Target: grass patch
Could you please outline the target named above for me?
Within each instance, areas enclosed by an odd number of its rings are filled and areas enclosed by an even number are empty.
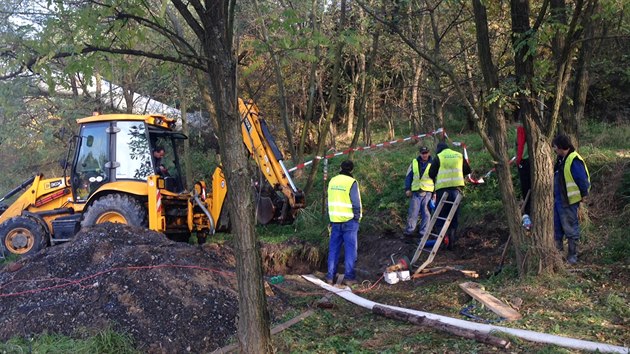
[[[52,334],[43,334],[30,338],[14,338],[4,343],[0,343],[0,353],[65,353],[88,354],[97,353],[110,354],[135,354],[140,352],[135,349],[131,337],[110,330],[106,330],[84,339],[76,339],[65,336]]]

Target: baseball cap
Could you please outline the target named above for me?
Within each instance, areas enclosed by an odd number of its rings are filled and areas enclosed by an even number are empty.
[[[429,147],[423,146],[419,148],[420,153],[423,153],[431,151],[427,148]]]

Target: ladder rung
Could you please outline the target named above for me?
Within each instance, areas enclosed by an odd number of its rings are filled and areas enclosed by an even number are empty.
[[[451,201],[445,200],[441,202],[444,204],[455,204],[455,201]]]
[[[447,218],[445,217],[436,217],[436,219],[443,220],[447,220]]]
[[[431,233],[430,232],[430,236],[436,236],[434,237],[438,238],[441,236],[439,234]]]

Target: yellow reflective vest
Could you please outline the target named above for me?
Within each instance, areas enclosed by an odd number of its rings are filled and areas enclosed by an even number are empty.
[[[446,188],[463,186],[465,185],[463,173],[463,155],[448,148],[442,151],[437,155],[440,163],[437,175],[436,174],[435,189],[437,190]]]
[[[428,176],[428,172],[431,166],[430,161],[427,165],[421,177],[420,172],[419,164],[417,159],[413,159],[412,163],[413,177],[411,187],[411,191],[415,192],[420,190],[430,192],[434,192],[434,183],[432,179]]]
[[[584,165],[584,167],[590,184],[590,175],[587,168],[584,159],[576,152],[574,151],[567,156],[564,166],[564,177],[566,186],[568,201],[570,205],[574,204],[582,200],[581,193],[578,186],[575,181],[571,172],[571,166],[575,158],[581,160]]]
[[[328,210],[330,222],[345,222],[354,218],[352,203],[350,196],[350,190],[352,186],[356,181],[353,177],[340,174],[332,178],[329,183],[328,190]]]

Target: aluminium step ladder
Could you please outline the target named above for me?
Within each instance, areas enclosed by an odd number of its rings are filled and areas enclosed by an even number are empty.
[[[463,195],[460,191],[454,201],[448,201],[448,193],[443,194],[429,222],[427,230],[429,230],[423,236],[413,257],[410,263],[413,266],[418,260],[422,252],[429,252],[429,255],[427,259],[413,274],[416,275],[426,268],[433,260],[440,246],[461,201],[463,197]],[[437,220],[444,220],[444,224],[438,234],[433,233],[433,228]],[[430,251],[424,249],[425,246],[430,236],[436,237],[435,243]],[[445,204],[451,204],[451,209],[446,217],[440,217],[441,210]]]

